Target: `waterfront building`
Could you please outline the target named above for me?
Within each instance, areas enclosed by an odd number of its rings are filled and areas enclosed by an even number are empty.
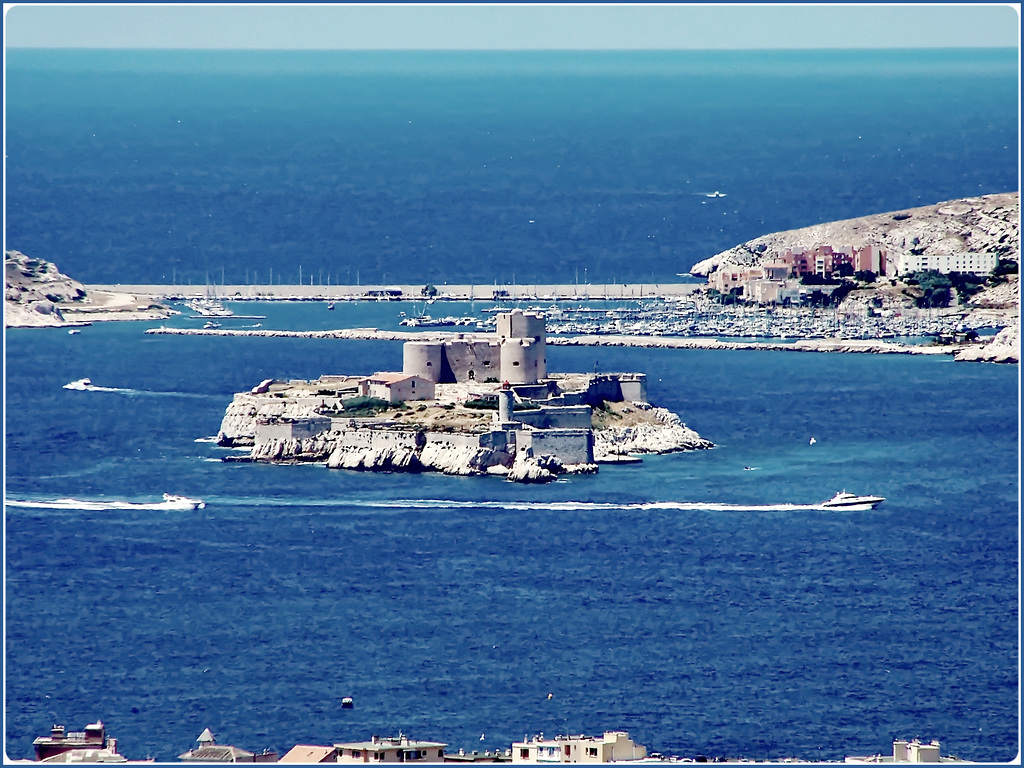
[[[512,763],[590,763],[594,764],[641,760],[647,757],[646,747],[634,743],[625,731],[607,731],[600,737],[560,735],[552,739],[545,739],[542,734],[512,745]]]
[[[337,756],[336,761],[340,763],[354,763],[443,762],[444,752],[447,743],[413,740],[402,734],[396,737],[380,737],[375,735],[368,741],[334,744]]]
[[[107,737],[104,724],[100,721],[85,726],[85,730],[77,732],[67,731],[64,725],[54,725],[49,736],[37,737],[33,743],[37,761],[51,760],[57,756],[65,755],[63,759],[53,761],[64,762],[74,753],[80,758],[87,752],[93,753],[94,758],[105,754],[112,761],[125,760],[118,755],[116,739]]]
[[[299,763],[306,764],[333,763],[337,762],[337,748],[333,746],[305,745],[296,745],[282,756],[279,762],[284,763]]]
[[[948,253],[916,253],[909,251],[900,255],[897,265],[897,273],[903,275],[924,271],[933,271],[945,274],[956,272],[986,275],[994,270],[998,262],[998,255],[994,252],[969,252],[951,249]]]
[[[928,743],[923,743],[916,739],[908,741],[898,739],[893,742],[893,755],[876,755],[860,757],[856,756],[849,756],[845,758],[845,763],[961,763],[968,762],[952,756],[944,757],[940,756],[940,743],[935,740]]]
[[[276,752],[266,750],[261,753],[255,753],[232,746],[216,744],[215,738],[209,728],[205,728],[198,738],[199,747],[177,756],[179,760],[186,762],[207,763],[271,762],[278,762],[278,756]]]

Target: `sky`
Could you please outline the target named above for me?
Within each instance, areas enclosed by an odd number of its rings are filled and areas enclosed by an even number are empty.
[[[689,49],[995,47],[1020,47],[1020,4],[733,5],[713,4],[371,4],[271,5],[177,5],[91,4],[67,5],[29,3],[5,5],[5,47],[25,47],[251,49],[493,49],[516,50]]]

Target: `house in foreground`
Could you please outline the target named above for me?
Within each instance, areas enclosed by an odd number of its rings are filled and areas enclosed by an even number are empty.
[[[184,762],[205,763],[273,762],[278,762],[278,756],[276,752],[266,750],[261,753],[255,753],[232,746],[216,744],[215,737],[207,727],[200,735],[197,740],[200,746],[178,756],[178,759]]]
[[[513,743],[512,748],[512,763],[608,763],[643,759],[647,757],[646,747],[634,743],[625,731],[607,731],[600,737],[562,735],[547,739],[541,734],[529,740]]]
[[[925,743],[915,739],[909,741],[898,739],[893,742],[893,755],[849,756],[845,758],[845,763],[962,763],[969,762],[953,756],[944,757],[940,755],[940,742],[935,740]]]
[[[443,762],[444,752],[447,743],[413,740],[401,734],[396,737],[380,737],[375,735],[368,741],[334,744],[337,763],[360,763]]]

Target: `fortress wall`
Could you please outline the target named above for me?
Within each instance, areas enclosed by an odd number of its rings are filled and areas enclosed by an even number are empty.
[[[516,411],[513,415],[513,420],[541,429],[574,429],[586,430],[592,427],[592,411],[590,405],[578,405],[554,408],[541,407],[537,410],[528,410]]]
[[[648,402],[647,397],[647,379],[646,374],[640,373],[633,373],[631,374],[620,374],[619,379],[620,387],[623,400],[630,402]]]
[[[565,464],[593,464],[593,434],[590,430],[574,429],[551,429],[538,431],[524,430],[518,436],[519,450],[525,451],[527,456],[554,455]]]
[[[456,382],[478,381],[483,382],[490,380],[497,382],[500,378],[502,369],[500,364],[501,354],[497,344],[490,341],[453,341],[445,345],[445,358]]]
[[[419,433],[411,430],[355,428],[353,429],[344,429],[334,432],[336,443],[347,447],[377,450],[385,450],[397,448],[416,450],[422,438],[418,438]]]
[[[254,443],[258,445],[273,441],[279,441],[291,439],[306,439],[330,430],[331,420],[325,417],[313,417],[306,419],[284,420],[267,423],[258,421],[256,425]]]
[[[427,432],[425,436],[427,445],[437,444],[448,445],[460,448],[477,448],[481,446],[481,441],[480,436],[475,434],[459,433]]]
[[[514,455],[516,451],[518,430],[502,430],[498,429],[479,436],[479,443],[481,447],[485,447],[505,454],[509,456]]]

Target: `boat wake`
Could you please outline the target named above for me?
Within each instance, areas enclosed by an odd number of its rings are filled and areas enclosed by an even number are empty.
[[[282,497],[254,499],[238,498],[218,498],[218,504],[263,507],[312,507],[396,510],[411,509],[435,510],[456,509],[494,509],[520,511],[578,512],[599,511],[647,511],[656,510],[746,512],[822,511],[827,509],[822,503],[805,505],[788,503],[774,504],[737,504],[714,502],[690,502],[668,501],[625,503],[574,501],[550,502],[495,501],[485,500],[403,499],[392,500],[342,499],[302,499]]]
[[[188,497],[164,494],[163,501],[150,503],[119,500],[82,500],[71,498],[65,498],[53,500],[27,500],[5,499],[4,506],[44,509],[59,509],[89,511],[131,510],[192,510],[206,507],[202,499],[193,499]]]
[[[105,392],[132,394],[136,393],[135,390],[119,388],[103,387],[94,385],[90,378],[83,378],[63,385],[64,389],[80,391]]]
[[[90,378],[83,378],[66,384],[62,388],[69,390],[120,394],[132,396],[167,396],[193,398],[205,398],[211,396],[198,393],[140,390],[128,388],[109,387],[94,385]]]
[[[484,501],[405,500],[392,502],[375,502],[381,507],[433,508],[477,508],[508,509],[520,511],[602,511],[615,510],[628,511],[673,510],[686,511],[690,510],[752,512],[797,511],[820,510],[825,508],[820,504],[806,505],[784,503],[763,505],[747,504],[734,504],[714,502],[689,502],[667,501],[630,503],[592,502],[540,502]]]

